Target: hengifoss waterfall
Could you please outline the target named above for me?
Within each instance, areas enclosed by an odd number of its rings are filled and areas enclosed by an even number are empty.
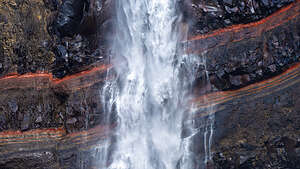
[[[102,91],[103,101],[108,120],[113,117],[117,118],[117,127],[115,135],[106,142],[106,151],[102,153],[101,159],[108,169],[204,169],[206,164],[211,158],[210,148],[212,143],[214,117],[212,115],[203,121],[202,129],[193,127],[193,105],[187,101],[193,97],[191,89],[197,73],[199,66],[206,67],[205,56],[184,54],[184,46],[180,43],[186,39],[186,32],[180,27],[181,21],[181,14],[177,7],[177,2],[173,0],[117,0],[116,5],[116,32],[111,47],[113,53],[110,61],[115,67],[108,72],[108,76],[113,73],[117,78],[107,78],[106,83]],[[191,152],[191,141],[194,135],[200,133],[204,136],[203,143],[205,151],[200,158]]]
[[[300,0],[0,0],[0,169],[300,169]]]

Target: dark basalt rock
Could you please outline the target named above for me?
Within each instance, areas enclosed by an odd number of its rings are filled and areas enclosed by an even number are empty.
[[[298,64],[295,68],[291,68],[290,71],[271,79],[267,82],[261,82],[242,89],[233,91],[219,92],[205,96],[200,97],[195,100],[195,106],[198,110],[193,119],[183,122],[184,135],[181,137],[191,137],[189,145],[191,153],[198,154],[205,154],[204,144],[203,140],[209,119],[208,114],[214,114],[213,126],[214,130],[212,140],[212,159],[209,163],[209,166],[215,169],[278,169],[282,168],[287,169],[299,169],[300,159],[299,143],[300,137],[300,117],[299,113],[300,107],[300,98],[298,97],[300,90],[299,80],[300,76],[300,65]],[[203,161],[202,156],[198,156],[196,160],[200,163]],[[189,124],[187,128],[185,124]]]
[[[80,35],[75,36],[77,37],[69,38],[64,38],[60,44],[53,48],[56,58],[53,67],[52,72],[55,77],[60,78],[61,78],[69,74],[73,74],[82,71],[85,67],[97,62],[103,62],[105,57],[107,56],[106,50],[103,48],[95,49],[91,48],[90,43],[90,42],[87,38]]]
[[[23,44],[17,44],[17,45],[14,49],[14,53],[15,53],[17,57],[17,61],[16,62],[18,66],[17,69],[17,73],[21,74],[25,74],[26,73],[31,72],[35,73],[38,69],[38,65],[36,65],[34,61],[28,56],[29,52],[27,46]]]
[[[269,89],[272,93],[268,95],[266,90],[261,91],[261,94],[266,95],[260,98],[250,99],[251,95],[243,98],[236,98],[226,103],[222,104],[226,108],[216,112],[216,131],[214,139],[218,139],[218,141],[215,140],[214,146],[212,146],[215,151],[213,161],[216,169],[226,169],[230,168],[237,169],[250,169],[254,168],[265,169],[277,169],[281,168],[288,169],[300,169],[299,136],[299,122],[300,118],[299,113],[299,99],[297,95],[299,94],[299,83],[280,91],[274,92],[274,89]],[[253,95],[259,95],[257,92]]]
[[[52,71],[55,77],[60,78],[64,77],[67,73],[68,68],[67,66],[68,60],[68,56],[69,56],[67,51],[65,47],[61,45],[58,45],[55,49],[55,51],[54,51],[56,55],[55,66],[53,71]]]
[[[56,29],[60,37],[64,37],[67,36],[71,37],[78,33],[80,28],[80,25],[82,22],[83,17],[84,13],[84,9],[88,9],[88,5],[86,0],[64,0],[59,8],[57,17],[54,23],[54,29]]]
[[[30,114],[29,113],[25,113],[23,116],[23,119],[21,123],[21,128],[20,126],[21,131],[25,131],[29,129],[30,122],[31,118],[30,120]]]
[[[185,20],[190,23],[191,26],[190,33],[196,35],[200,34],[204,34],[217,29],[222,28],[236,24],[243,24],[253,22],[263,18],[271,14],[280,8],[294,1],[295,0],[232,0],[184,0],[180,2],[184,16]]]
[[[110,9],[112,4],[108,1],[99,0],[87,1],[83,0],[79,1],[72,1],[64,1],[59,8],[57,17],[52,21],[49,22],[48,29],[49,33],[54,36],[56,42],[52,45],[54,49],[52,49],[56,56],[56,59],[53,65],[52,73],[58,78],[61,78],[69,74],[73,74],[83,70],[87,66],[97,62],[105,61],[103,59],[107,57],[107,44],[110,34],[112,24],[107,24],[112,22],[108,13],[111,13]]]
[[[89,129],[93,130],[98,124],[108,125],[115,124],[118,120],[117,114],[113,113],[107,122],[105,118],[105,109],[102,105],[102,98],[99,92],[106,76],[105,72],[96,76],[88,74],[84,78],[80,77],[76,82],[77,75],[63,79],[57,87],[39,79],[36,73],[36,78],[32,78],[34,84],[28,87],[15,85],[9,86],[5,79],[1,79],[0,106],[0,130],[3,134],[0,143],[0,169],[24,168],[95,168],[92,162],[98,162],[96,158],[103,152],[95,148],[93,153],[92,148],[100,138],[95,135],[104,133],[96,132],[84,133]],[[59,78],[84,70],[90,65],[96,62],[102,62],[107,55],[105,45],[113,36],[113,25],[111,5],[112,1],[95,0],[90,2],[70,0],[66,0],[61,3],[57,0],[31,1],[25,0],[10,4],[13,0],[3,0],[0,4],[0,12],[7,8],[11,11],[0,16],[0,28],[5,28],[0,37],[0,72],[11,72],[15,70],[20,74],[42,70],[47,70]],[[221,105],[221,110],[217,109],[214,135],[218,141],[212,146],[214,154],[213,160],[208,164],[207,169],[240,169],[265,168],[276,169],[282,168],[289,169],[299,169],[300,150],[299,133],[300,129],[299,106],[299,83],[275,94],[269,91],[263,93],[271,95],[251,100],[252,96],[238,99]],[[236,42],[230,42],[207,50],[207,67],[199,65],[195,86],[195,91],[203,95],[206,91],[236,89],[278,74],[294,63],[299,61],[300,45],[299,21],[289,21],[288,23],[273,30],[267,31],[260,36],[249,38]],[[192,33],[203,33],[237,23],[247,23],[264,17],[292,1],[251,0],[246,1],[226,0],[195,1],[189,3],[194,6],[192,14],[196,14],[190,25],[197,25],[191,29]],[[202,142],[204,138],[203,133],[208,126],[202,118],[193,120],[194,129],[200,131],[191,138],[190,150],[193,156],[192,163],[196,168],[201,168],[199,161],[204,161],[202,154],[205,150]],[[62,135],[55,140],[53,135],[47,135],[55,128],[63,128],[67,135],[64,140]],[[21,135],[29,130],[52,128],[48,131],[37,130],[37,134],[29,134],[26,138]],[[51,36],[44,30],[46,23],[43,19],[47,18],[45,14],[52,13],[48,22]],[[183,128],[182,137],[188,137],[193,131]],[[7,139],[6,130],[11,130],[11,139]],[[19,83],[23,78],[17,78],[12,82]],[[192,16],[187,9],[184,16]],[[84,131],[80,136],[76,136],[80,131]],[[73,25],[75,29],[67,32]],[[1,69],[1,63],[4,63],[4,69]],[[10,30],[21,30],[16,33]],[[207,72],[211,78],[207,80]],[[10,17],[17,14],[21,16]],[[83,6],[75,6],[83,3]],[[41,11],[42,15],[36,15]],[[88,82],[94,82],[90,86]],[[29,19],[23,21],[25,17]],[[7,67],[12,67],[11,71]],[[183,71],[188,70],[183,67]]]
[[[51,9],[49,10],[54,11],[58,10],[60,4],[59,0],[43,0],[44,3],[46,8]]]
[[[53,169],[57,168],[57,161],[56,156],[53,152],[49,151],[43,151],[45,152],[40,151],[36,151],[34,152],[30,152],[14,154],[14,155],[4,159],[5,158],[1,158],[0,163],[0,168],[3,169],[45,169],[45,168],[49,169]]]
[[[84,137],[82,134],[76,137],[70,136],[72,139],[63,138],[63,141],[55,141],[51,138],[47,141],[35,141],[28,144],[24,138],[18,138],[26,142],[13,145],[9,145],[5,148],[1,148],[0,159],[0,168],[3,169],[56,169],[60,168],[73,169],[85,168],[83,169],[101,168],[105,168],[105,163],[101,161],[102,157],[102,153],[100,153],[104,151],[104,146],[99,140],[103,139],[103,137],[95,136],[95,132],[90,134],[93,135],[93,138]],[[84,138],[87,142],[81,142]],[[93,141],[93,139],[98,139],[98,141]],[[12,149],[7,149],[8,146]],[[23,150],[18,150],[19,147]],[[100,147],[94,147],[98,145]]]
[[[206,51],[202,52],[198,57],[206,57],[207,70],[199,68],[198,71],[203,73],[198,73],[196,82],[194,86],[198,86],[198,94],[204,84],[202,84],[206,74],[203,72],[208,71],[210,82],[213,86],[210,89],[226,90],[237,89],[245,86],[271,77],[283,72],[292,65],[300,61],[300,29],[298,29],[299,25],[299,19],[296,18],[287,24],[284,24],[268,31],[264,32],[255,38],[243,39],[236,41],[231,41],[208,49],[204,48]],[[202,44],[196,44],[199,46]]]
[[[263,169],[268,168],[272,169],[276,168],[293,169],[300,169],[299,161],[300,163],[300,153],[296,153],[296,141],[287,137],[281,137],[277,138],[275,143],[274,139],[266,142],[264,146],[259,148],[255,150],[244,150],[244,152],[239,152],[235,154],[228,154],[226,158],[222,153],[215,153],[213,161],[214,161],[215,169],[226,169],[230,168],[235,169],[249,169],[256,168]],[[265,155],[265,159],[261,156]],[[262,151],[266,151],[263,154]]]

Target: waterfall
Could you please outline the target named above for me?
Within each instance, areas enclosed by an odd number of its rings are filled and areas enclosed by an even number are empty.
[[[107,74],[114,74],[115,78],[108,78],[102,92],[108,122],[111,118],[116,119],[118,125],[112,140],[107,143],[108,150],[104,153],[106,158],[101,159],[105,161],[109,169],[170,169],[181,168],[189,169],[179,162],[185,155],[186,151],[181,138],[182,120],[189,110],[187,103],[189,90],[193,82],[198,68],[204,62],[196,56],[187,55],[182,53],[180,42],[182,36],[182,32],[179,27],[180,19],[180,15],[176,10],[176,0],[116,0],[116,30],[114,42],[112,44],[112,55],[111,62],[115,67]]]

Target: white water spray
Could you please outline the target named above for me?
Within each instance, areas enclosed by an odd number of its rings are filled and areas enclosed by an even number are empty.
[[[180,18],[176,12],[176,0],[118,0],[116,3],[117,19],[115,40],[112,46],[113,54],[112,62],[117,76],[114,80],[107,80],[103,90],[105,110],[111,113],[117,113],[118,119],[118,127],[115,135],[116,139],[113,152],[111,153],[107,164],[109,169],[175,169],[178,165],[179,159],[185,157],[185,148],[182,148],[181,130],[182,118],[187,109],[186,101],[188,100],[187,93],[195,77],[194,75],[202,62],[195,56],[184,55],[178,47],[180,34],[178,30],[178,25]],[[191,169],[183,165],[178,168],[187,169]],[[109,156],[107,151],[104,156]]]

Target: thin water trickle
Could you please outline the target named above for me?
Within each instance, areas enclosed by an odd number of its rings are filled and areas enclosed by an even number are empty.
[[[189,158],[188,147],[188,141],[181,139],[182,121],[184,113],[189,111],[187,106],[188,94],[193,82],[199,66],[203,64],[203,60],[197,56],[185,55],[179,47],[179,38],[183,36],[179,32],[180,15],[176,10],[176,0],[117,0],[116,5],[117,16],[115,40],[112,44],[113,58],[111,58],[116,76],[115,80],[107,80],[102,92],[105,110],[107,112],[107,122],[116,112],[118,125],[115,136],[116,140],[106,144],[107,147],[111,146],[113,150],[105,151],[105,158],[101,159],[106,162],[109,169],[173,169],[177,168],[186,169],[193,169],[184,166],[191,166],[188,164],[179,163],[180,159]],[[211,141],[212,131],[210,131],[208,147],[211,147]]]

